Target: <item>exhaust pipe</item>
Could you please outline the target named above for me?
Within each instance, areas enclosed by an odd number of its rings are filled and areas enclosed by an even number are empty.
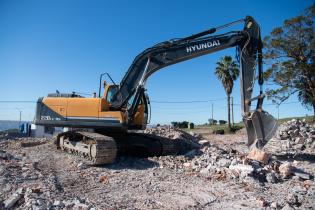
[[[251,149],[255,148],[260,149],[264,147],[273,136],[275,133],[277,129],[277,122],[275,118],[267,112],[262,110],[256,110],[252,112],[251,113],[249,117],[243,117],[243,119],[247,132],[248,139],[247,146]]]

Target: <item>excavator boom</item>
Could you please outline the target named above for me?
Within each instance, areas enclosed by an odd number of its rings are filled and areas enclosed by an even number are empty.
[[[260,95],[252,99],[252,94],[256,76],[256,67],[258,63],[259,81],[259,85],[262,86],[263,82],[262,71],[262,43],[260,35],[260,27],[252,17],[248,16],[243,21],[245,24],[243,31],[234,31],[220,35],[206,36],[215,32],[218,28],[213,28],[203,32],[181,39],[170,41],[160,43],[152,47],[147,49],[137,56],[128,70],[120,84],[119,89],[113,97],[111,103],[112,110],[120,110],[133,95],[134,97],[134,102],[129,110],[129,116],[133,116],[136,108],[138,99],[143,92],[146,80],[155,72],[167,66],[208,54],[232,47],[237,47],[240,58],[240,82],[242,110],[243,119],[248,133],[248,146],[262,148],[273,135],[277,127],[275,119],[269,114],[262,110],[262,106],[264,95],[261,88]],[[256,99],[257,105],[256,110],[251,111],[251,102]],[[241,21],[235,21],[234,23]]]

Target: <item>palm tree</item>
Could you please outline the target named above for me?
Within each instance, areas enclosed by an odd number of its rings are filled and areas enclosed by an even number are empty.
[[[238,78],[239,74],[239,70],[237,62],[233,60],[231,56],[225,56],[220,58],[220,61],[216,63],[217,65],[215,69],[215,73],[219,80],[221,81],[226,93],[227,97],[228,117],[228,129],[231,130],[230,113],[230,95],[232,92],[234,81]]]

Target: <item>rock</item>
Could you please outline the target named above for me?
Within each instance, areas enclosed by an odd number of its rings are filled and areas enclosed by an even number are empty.
[[[247,157],[250,159],[255,160],[264,164],[267,164],[270,158],[270,155],[267,153],[263,151],[256,148],[253,148],[250,152]]]
[[[202,168],[204,169],[201,169],[199,173],[205,176],[208,175],[209,175],[209,170],[206,168]]]
[[[62,201],[58,200],[55,200],[53,204],[53,206],[60,207],[64,205]]]
[[[299,177],[305,180],[307,180],[311,179],[311,175],[307,173],[302,170],[297,168],[293,168],[292,171],[292,172],[294,175]]]
[[[9,155],[5,152],[7,151],[1,150],[0,151],[0,158],[2,159],[6,159],[4,160],[9,159]]]
[[[77,166],[78,169],[84,169],[88,168],[88,166],[82,162],[80,162]]]
[[[31,189],[31,192],[34,193],[40,193],[41,192],[41,188],[39,187],[35,187]]]
[[[250,165],[239,164],[235,165],[231,165],[230,164],[229,169],[238,171],[247,175],[252,174],[254,170],[254,168]]]
[[[272,202],[270,205],[271,208],[274,209],[279,209],[279,205],[278,202]]]
[[[189,162],[185,162],[183,165],[183,166],[188,168],[191,167],[191,163]]]
[[[203,146],[207,146],[211,144],[210,143],[208,140],[201,140],[197,142],[200,144],[203,148]]]
[[[6,172],[6,167],[4,165],[0,165],[0,176],[4,175]]]
[[[259,207],[265,207],[269,204],[268,203],[265,199],[261,198],[257,198],[259,199],[256,199],[256,201]]]
[[[222,158],[223,159],[221,159],[216,163],[221,167],[229,167],[231,163],[231,160]]]
[[[17,201],[18,201],[22,198],[23,194],[23,188],[19,188],[16,192],[12,194],[9,198],[4,201],[4,205],[5,209],[9,209],[15,205]]]
[[[287,204],[280,210],[296,210],[288,204]]]
[[[292,167],[291,163],[287,162],[288,163],[284,163],[280,165],[279,170],[279,171],[283,178],[286,178],[290,176],[291,174],[292,176],[292,171],[293,167]]]
[[[287,197],[286,200],[289,204],[294,205],[298,203],[298,199],[297,195],[293,194],[290,193]]]
[[[10,183],[6,183],[3,189],[4,192],[10,192],[12,188],[12,185]]]
[[[42,141],[29,141],[27,142],[23,141],[25,142],[20,142],[20,146],[23,147],[32,147],[40,145],[46,143]]]
[[[277,183],[278,181],[278,180],[274,172],[271,172],[266,174],[266,178],[267,182],[272,183]]]
[[[106,184],[108,181],[108,176],[104,175],[99,177],[99,182],[102,183]]]
[[[89,208],[89,206],[85,204],[81,203],[77,204],[75,204],[72,209],[75,210],[88,210]]]

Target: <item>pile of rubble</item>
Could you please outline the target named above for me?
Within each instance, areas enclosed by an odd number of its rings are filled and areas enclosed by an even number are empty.
[[[297,161],[290,162],[286,161],[282,162],[266,154],[260,161],[256,160],[251,153],[249,155],[241,153],[237,150],[231,149],[226,150],[213,145],[212,146],[208,140],[208,144],[204,143],[202,149],[195,149],[181,156],[166,156],[153,158],[153,160],[158,162],[161,167],[166,167],[182,171],[196,173],[210,180],[216,180],[220,181],[230,179],[235,179],[244,182],[250,182],[258,184],[269,183],[276,183],[286,181],[292,179],[292,178],[302,180],[312,180],[313,176],[310,174],[299,168],[299,162]]]
[[[276,134],[276,138],[282,140],[282,144],[283,148],[284,149],[296,152],[299,152],[305,150],[314,150],[315,148],[315,124],[311,125],[305,122],[305,119],[301,120],[297,119],[293,119],[291,120],[286,122],[280,125],[278,129]]]
[[[25,155],[17,155],[11,154],[3,150],[0,150],[0,202],[0,209],[11,209],[17,207],[21,209],[90,209],[94,208],[85,199],[77,198],[68,200],[64,199],[59,199],[53,192],[58,191],[58,183],[56,183],[56,177],[52,174],[46,174],[39,168],[39,162],[35,160],[31,161],[26,159]]]
[[[292,178],[294,176],[300,179],[304,180],[308,180],[313,178],[311,175],[298,168],[298,163],[296,160],[293,164],[289,162],[281,162],[268,157],[264,161],[260,162],[256,160],[252,159],[248,156],[240,153],[234,150],[227,151],[216,147],[212,146],[203,148],[203,154],[200,156],[196,156],[189,161],[183,164],[187,169],[193,171],[198,172],[202,175],[211,179],[224,179],[228,178],[241,180],[241,181],[253,179],[263,183],[264,182],[274,183]]]
[[[192,132],[188,133],[182,130],[177,129],[169,126],[158,126],[154,128],[149,128],[141,132],[143,132],[143,133],[155,136],[161,137],[160,141],[165,145],[171,146],[172,148],[170,153],[166,152],[165,155],[170,154],[183,154],[193,149],[197,149],[200,148],[200,142],[202,137],[198,134],[196,134]]]
[[[202,137],[198,134],[196,134],[192,132],[188,133],[182,130],[180,130],[170,126],[156,126],[158,127],[151,128],[147,128],[144,132],[144,133],[151,134],[175,140],[176,139],[180,139],[184,140],[188,142],[198,143],[198,142]]]

